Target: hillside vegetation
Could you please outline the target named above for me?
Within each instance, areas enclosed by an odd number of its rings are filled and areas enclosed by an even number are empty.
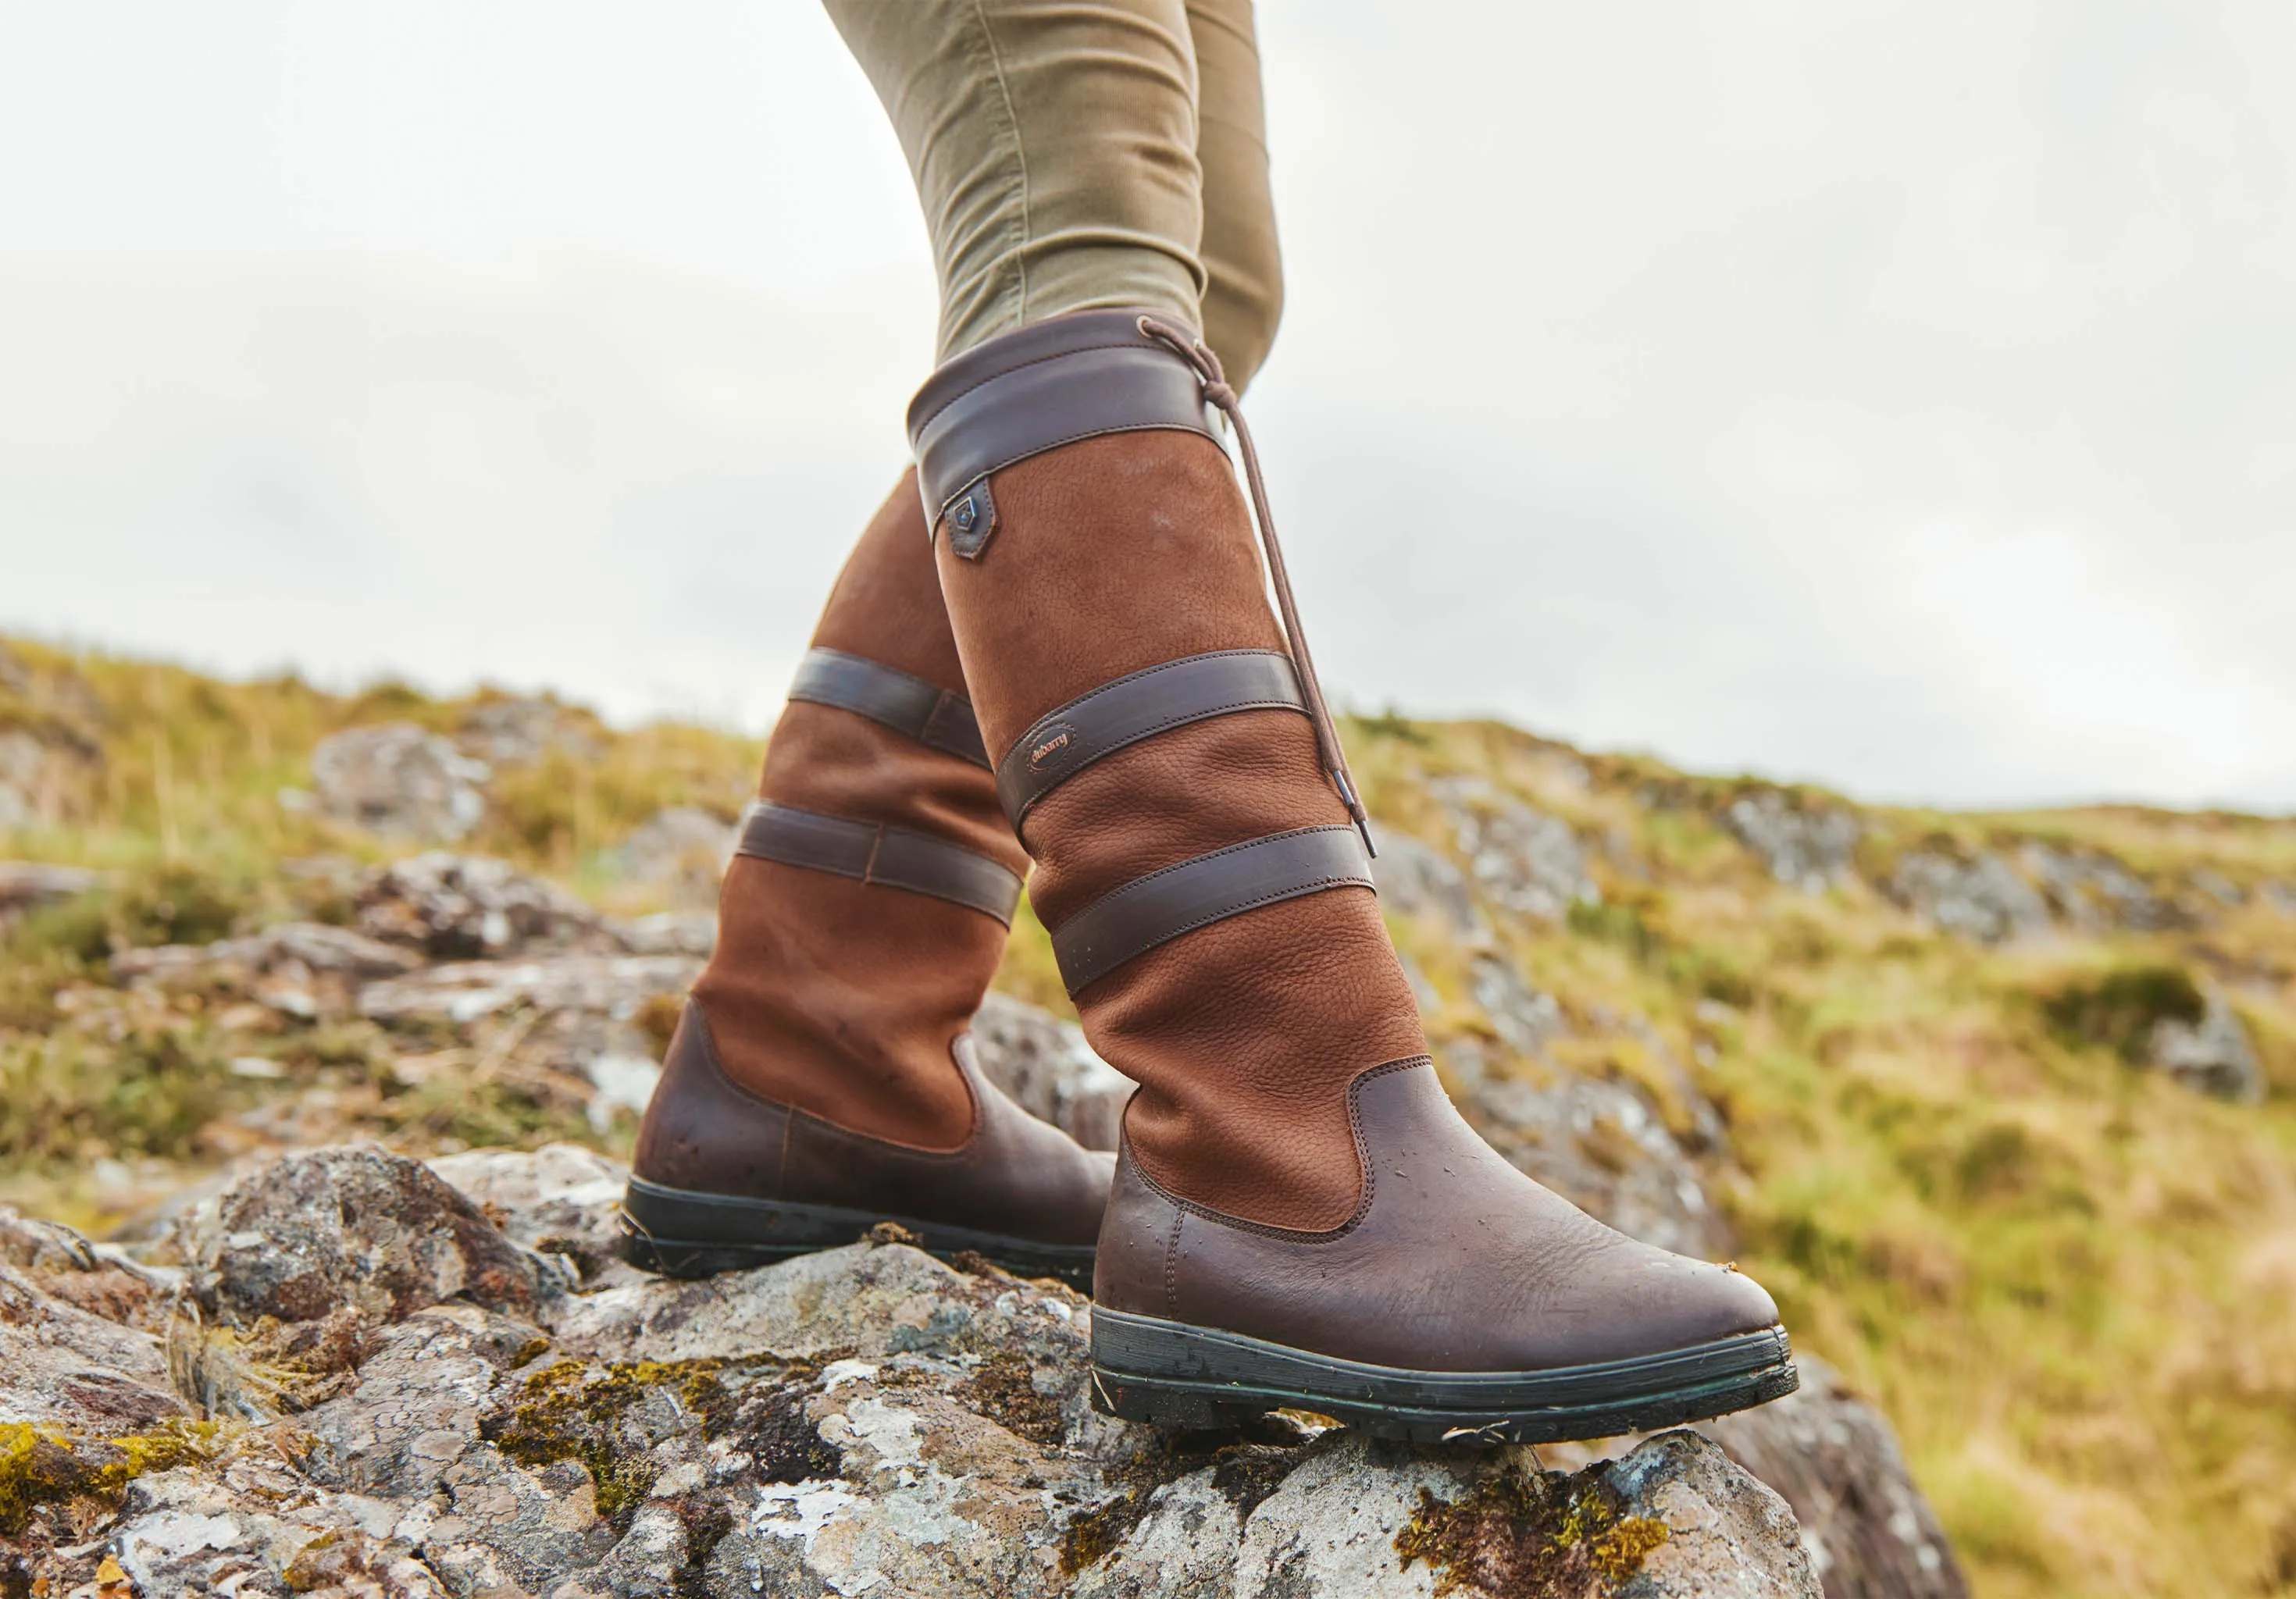
[[[2296,1594],[2296,822],[2118,808],[1987,816],[1863,807],[1817,791],[1684,775],[1647,758],[1585,754],[1507,726],[1357,718],[1349,748],[1386,834],[1385,901],[1452,1088],[1478,1124],[1505,1129],[1513,1104],[1593,1084],[1566,1144],[1521,1157],[1559,1185],[1634,1186],[1660,1155],[1684,1162],[1651,1203],[1774,1289],[1795,1337],[1883,1406],[1983,1595]],[[664,813],[691,807],[730,821],[750,793],[760,745],[693,726],[611,730],[578,709],[485,694],[441,701],[396,685],[332,696],[291,678],[227,684],[168,667],[0,644],[0,860],[84,868],[97,875],[0,905],[0,1198],[96,1229],[128,1226],[251,1149],[365,1134],[414,1152],[572,1137],[625,1152],[633,1123],[523,1054],[515,1022],[475,1048],[364,1020],[118,981],[113,962],[134,949],[210,941],[285,921],[347,922],[361,872],[424,846],[373,833],[314,799],[313,750],[340,729],[407,723],[471,750],[485,806],[453,849],[505,859],[621,916],[666,909],[691,890],[635,869],[625,842]],[[1022,915],[1001,984],[1067,1014],[1042,931]]]

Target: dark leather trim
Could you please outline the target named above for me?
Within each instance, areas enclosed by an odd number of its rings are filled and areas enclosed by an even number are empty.
[[[1109,754],[1171,728],[1237,711],[1285,708],[1306,714],[1306,705],[1292,663],[1283,652],[1238,649],[1184,658],[1119,677],[1050,712],[1025,732],[996,765],[998,795],[1016,831],[1033,807],[1062,782]]]
[[[767,801],[753,804],[744,815],[736,853],[938,898],[981,911],[1009,926],[1022,885],[1021,879],[997,863],[939,839],[907,830],[824,816]]]
[[[987,768],[990,764],[972,708],[966,697],[865,658],[816,646],[804,656],[788,696],[791,700],[840,709],[881,723],[925,745]]]
[[[727,1199],[846,1207],[935,1224],[990,1231],[1048,1245],[1089,1247],[1096,1235],[1114,1168],[1113,1155],[1084,1151],[1064,1134],[1029,1115],[982,1074],[970,1035],[959,1035],[950,1045],[951,1066],[965,1081],[974,1110],[964,1143],[950,1150],[928,1150],[849,1131],[808,1112],[762,1096],[732,1079],[722,1065],[702,1004],[689,998],[672,1041],[634,1159],[634,1175],[660,1187]]]
[[[1160,429],[1193,431],[1218,441],[1219,434],[1196,370],[1169,347],[1139,332],[1137,310],[1078,312],[1019,329],[965,352],[939,367],[908,408],[908,426],[928,526],[936,529],[955,501],[996,470],[1062,445],[1109,433]]]
[[[1297,829],[1216,851],[1129,882],[1080,910],[1052,934],[1053,947],[1068,991],[1071,996],[1131,959],[1189,931],[1254,908],[1336,888],[1374,886],[1367,856],[1353,827],[1339,825]]]

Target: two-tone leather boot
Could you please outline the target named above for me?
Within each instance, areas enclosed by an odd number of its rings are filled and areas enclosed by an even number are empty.
[[[953,358],[918,394],[909,422],[955,639],[1006,809],[1037,865],[1029,890],[1095,1049],[1137,1082],[1100,1245],[1093,1328],[1096,1403],[1121,1418],[1211,1426],[1275,1407],[1301,1407],[1396,1437],[1525,1441],[1607,1435],[1721,1414],[1790,1392],[1797,1381],[1772,1300],[1745,1275],[1645,1246],[1602,1226],[1505,1163],[1457,1116],[1439,1082],[1373,893],[1367,830],[1301,636],[1250,441],[1215,358],[1186,331],[1136,312],[1080,312],[1024,328]],[[1253,501],[1248,508],[1222,443],[1223,414],[1235,431]]]
[[[1113,1162],[1024,1112],[980,1074],[966,1029],[999,963],[1027,862],[1001,812],[939,589],[913,476],[875,517],[840,577],[767,748],[758,801],[746,812],[721,894],[719,941],[683,1013],[642,1128],[625,1204],[627,1256],[644,1268],[687,1276],[759,1264],[855,1240],[881,1219],[899,1222],[938,1255],[972,1250],[1019,1273],[1087,1282]]]

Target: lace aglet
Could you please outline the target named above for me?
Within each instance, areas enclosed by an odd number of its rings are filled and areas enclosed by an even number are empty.
[[[1367,813],[1355,791],[1344,767],[1335,767],[1331,769],[1330,775],[1365,843],[1368,856],[1374,860],[1379,856],[1372,834]]]

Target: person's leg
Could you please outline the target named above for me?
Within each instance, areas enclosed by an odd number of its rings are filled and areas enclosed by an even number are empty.
[[[1250,0],[1189,0],[1187,10],[1200,84],[1197,151],[1202,175],[1202,223],[1199,254],[1207,276],[1200,326],[1232,385],[1242,394],[1266,359],[1283,315],[1283,283],[1273,203],[1259,52]]]
[[[1095,1270],[1095,1399],[1121,1416],[1191,1424],[1288,1404],[1411,1436],[1590,1436],[1719,1413],[1787,1391],[1794,1380],[1770,1299],[1743,1277],[1645,1247],[1603,1227],[1505,1164],[1459,1120],[1436,1080],[1412,998],[1379,916],[1336,735],[1316,691],[1262,500],[1268,570],[1218,435],[1235,398],[1184,314],[1168,267],[1199,258],[1202,210],[1170,188],[1193,163],[1193,73],[1174,68],[1175,6],[832,6],[841,23],[892,14],[936,21],[874,34],[848,27],[907,148],[944,271],[946,360],[910,407],[911,439],[956,646],[1007,812],[1038,866],[1031,893],[1090,1039],[1137,1083]],[[976,62],[1004,87],[992,94],[948,62]],[[1074,94],[1067,72],[1125,92]],[[1265,595],[1271,575],[1285,609],[1280,627]],[[1150,283],[1165,296],[1107,309]],[[1050,217],[1031,203],[1039,193],[1065,197]]]
[[[1149,306],[1194,326],[1206,279],[1196,245],[1203,226],[1196,123],[1196,62],[1183,0],[826,0],[826,10],[880,96],[906,155],[922,201],[942,290],[939,354],[944,359],[989,337],[1063,312],[1098,308]],[[1102,128],[1116,135],[1105,144],[1075,139],[1077,128]]]
[[[677,1273],[722,1269],[851,1240],[872,1218],[900,1218],[945,1250],[973,1247],[1029,1271],[1087,1272],[1111,1164],[1019,1111],[972,1070],[964,1033],[997,966],[1027,862],[1003,816],[964,685],[911,473],[899,482],[844,566],[769,745],[759,789],[722,888],[719,940],[684,1014],[640,1134],[627,1207],[637,1263]]]

